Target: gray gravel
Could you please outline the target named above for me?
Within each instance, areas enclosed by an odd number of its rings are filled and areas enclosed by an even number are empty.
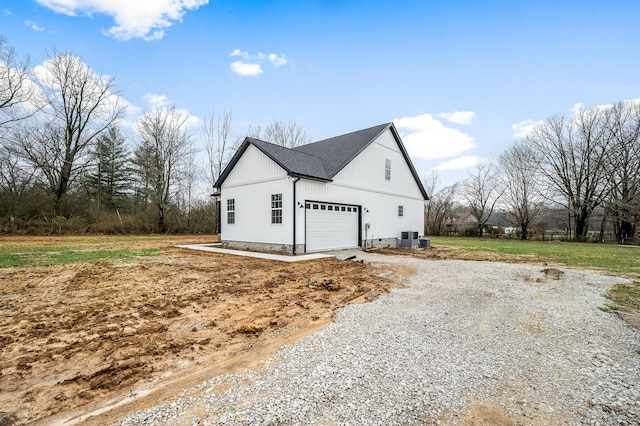
[[[607,303],[603,295],[611,285],[625,280],[563,269],[560,277],[544,273],[541,266],[487,262],[427,261],[398,257],[384,257],[358,252],[358,258],[378,262],[401,262],[419,269],[406,288],[395,289],[371,303],[348,306],[338,314],[335,323],[283,350],[263,368],[239,375],[223,375],[184,393],[184,397],[173,403],[154,407],[121,420],[117,425],[161,424],[244,425],[392,425],[457,424],[467,420],[491,423],[512,419],[516,424],[640,424],[640,334],[614,315],[597,309]],[[214,390],[221,383],[227,391]]]

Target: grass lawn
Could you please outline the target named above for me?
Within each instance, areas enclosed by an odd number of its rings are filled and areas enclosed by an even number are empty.
[[[16,247],[0,246],[0,268],[28,266],[36,266],[60,264],[79,262],[101,262],[124,261],[143,256],[150,256],[159,254],[161,250],[153,248],[129,249],[91,249],[84,246],[28,247]]]
[[[606,273],[617,275],[628,275],[640,277],[640,247],[589,243],[525,241],[508,239],[484,238],[470,238],[430,237],[432,245],[449,246],[452,251],[459,250],[489,252],[513,255],[529,255],[538,261],[563,264],[570,267],[601,270]]]
[[[162,248],[182,243],[194,237],[176,236],[63,236],[39,237],[9,236],[0,238],[0,268],[50,265],[80,262],[103,262],[126,261],[141,257],[160,255]]]

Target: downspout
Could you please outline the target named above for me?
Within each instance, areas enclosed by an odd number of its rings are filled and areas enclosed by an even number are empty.
[[[292,209],[293,213],[293,244],[292,253],[294,256],[297,254],[296,249],[296,217],[297,209],[296,188],[296,184],[300,179],[300,177],[296,177],[293,181],[293,205]]]

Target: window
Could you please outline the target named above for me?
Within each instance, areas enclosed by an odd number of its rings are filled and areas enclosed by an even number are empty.
[[[235,224],[235,199],[228,199],[227,202],[227,223],[230,224]]]
[[[333,211],[333,206],[331,205],[329,205],[328,208],[329,211]]]
[[[322,210],[326,210],[326,205],[322,204],[320,206],[321,211]]]
[[[282,194],[271,194],[271,224],[282,224]]]
[[[400,205],[398,207],[398,217],[403,217],[404,213],[403,211],[403,207],[404,206]]]
[[[385,180],[390,180],[391,172],[391,160],[389,159],[385,159]]]

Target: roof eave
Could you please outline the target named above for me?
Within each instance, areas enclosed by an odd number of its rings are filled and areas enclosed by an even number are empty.
[[[245,139],[232,158],[227,165],[224,170],[214,184],[214,188],[220,192],[222,185],[234,167],[248,147],[250,143],[249,138],[245,138]]]
[[[291,172],[287,174],[292,177],[297,177],[302,179],[318,181],[325,182],[332,182],[333,180],[334,179],[310,175],[295,172]]]
[[[428,195],[420,179],[406,150],[396,129],[394,124],[391,122],[389,127],[391,130],[393,135],[396,140],[401,151],[419,189],[425,201],[428,201],[429,199]]]

